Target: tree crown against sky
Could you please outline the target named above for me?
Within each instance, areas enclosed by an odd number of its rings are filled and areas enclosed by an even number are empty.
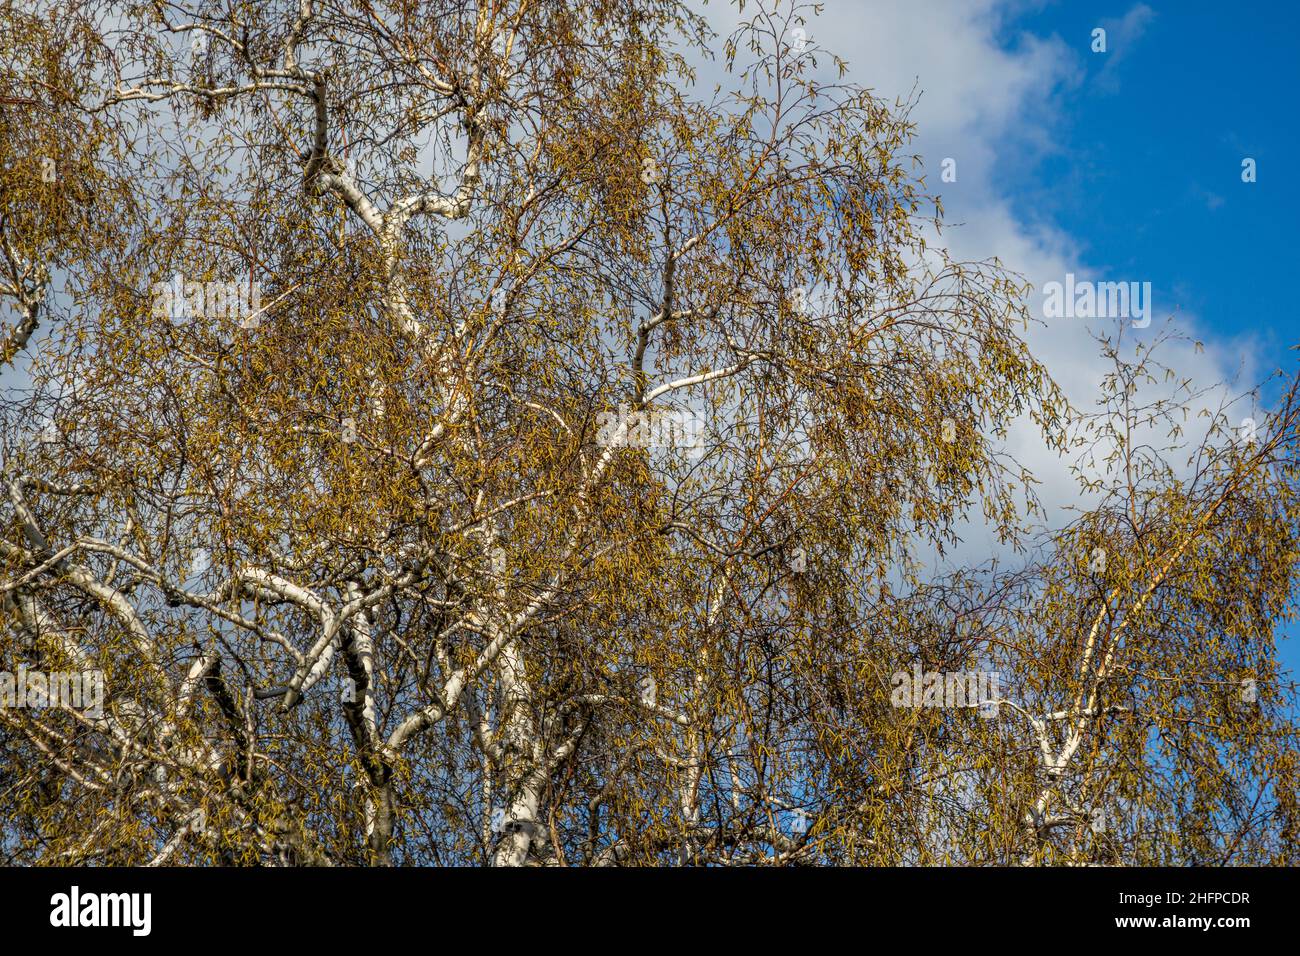
[[[0,93],[0,289],[16,309],[0,359],[32,354],[31,383],[5,399],[2,667],[102,672],[107,697],[101,716],[66,707],[0,709],[6,859],[82,863],[1099,863],[1293,861],[1295,850],[1294,694],[1278,674],[1273,630],[1289,614],[1295,559],[1295,410],[1290,394],[1245,442],[1219,409],[1188,439],[1183,418],[1201,397],[1186,385],[1151,403],[1137,386],[1166,376],[1154,348],[1135,357],[1105,341],[1114,368],[1095,413],[1072,411],[1023,342],[1025,288],[995,262],[952,262],[935,240],[941,214],[912,173],[907,112],[852,83],[818,84],[799,35],[806,9],[752,4],[720,53],[730,85],[714,90],[691,81],[710,40],[704,23],[679,3],[304,4],[75,3],[3,9],[7,72]],[[1031,537],[1032,478],[998,448],[1007,428],[1028,417],[1051,448],[1086,452],[1087,507],[1075,522]],[[998,674],[992,707],[894,705],[898,674]],[[1024,549],[1018,565],[933,573],[971,515]]]

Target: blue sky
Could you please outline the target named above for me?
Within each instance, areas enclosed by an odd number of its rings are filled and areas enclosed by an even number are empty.
[[[1024,221],[1044,217],[1077,240],[1090,260],[1114,272],[1152,280],[1161,309],[1185,308],[1198,316],[1206,329],[1225,336],[1257,335],[1288,369],[1287,347],[1300,343],[1300,317],[1277,300],[1278,280],[1296,269],[1300,185],[1290,164],[1300,152],[1300,137],[1293,98],[1300,85],[1300,14],[1292,3],[1157,2],[1140,4],[1055,3],[1010,16],[999,34],[1005,48],[1015,49],[1027,35],[1058,38],[1079,51],[1083,72],[1077,84],[1060,88],[1054,152],[1025,162],[1009,156],[998,182]],[[1107,30],[1107,53],[1091,52],[1091,31],[1099,25]],[[1241,164],[1245,156],[1257,160],[1257,182],[1242,183]]]

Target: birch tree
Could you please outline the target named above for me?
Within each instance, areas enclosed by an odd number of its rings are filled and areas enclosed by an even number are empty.
[[[1185,486],[1153,463],[1132,469],[1101,511],[1051,538],[1055,555],[1016,574],[935,579],[927,570],[972,517],[1019,541],[1034,507],[1032,477],[999,449],[1010,423],[1031,418],[1050,448],[1066,447],[1070,409],[1023,341],[1025,288],[995,262],[956,262],[932,241],[943,214],[913,173],[908,112],[849,82],[817,84],[801,7],[747,4],[737,33],[716,39],[689,7],[669,1],[303,3],[52,3],[5,7],[5,43],[22,65],[3,77],[2,294],[18,308],[2,357],[31,387],[9,392],[4,409],[3,666],[101,671],[108,693],[102,717],[65,707],[0,710],[6,858],[16,862],[363,865],[445,864],[544,865],[1119,861],[1289,858],[1293,855],[1294,743],[1272,697],[1269,744],[1240,720],[1194,753],[1200,767],[1238,747],[1240,788],[1167,767],[1117,715],[1120,669],[1165,662],[1184,645],[1143,641],[1166,621],[1200,620],[1180,641],[1222,630],[1260,641],[1250,656],[1208,654],[1204,673],[1231,682],[1276,666],[1271,627],[1288,606],[1294,564],[1290,405],[1255,456],[1212,453],[1201,480]],[[893,707],[889,674],[923,659],[926,666],[1011,668],[1002,717]],[[1099,793],[1140,810],[1145,829],[1098,849],[1075,831]],[[727,86],[706,88],[692,72],[715,42]],[[1083,546],[1109,548],[1109,578],[1086,577],[1077,560]],[[1264,575],[1202,570],[1264,548]],[[1184,756],[1191,725],[1160,723]],[[62,157],[55,181],[42,179],[44,150]]]

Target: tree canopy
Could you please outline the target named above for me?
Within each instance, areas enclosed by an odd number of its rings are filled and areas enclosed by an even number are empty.
[[[1137,350],[1101,339],[1113,367],[1094,411],[1073,410],[1024,341],[1026,286],[996,262],[955,262],[938,241],[943,213],[915,172],[908,110],[849,81],[820,83],[796,33],[809,9],[749,3],[714,65],[728,80],[715,88],[694,76],[714,46],[706,21],[673,0],[178,3],[59,0],[34,11],[0,2],[0,299],[12,305],[3,340],[0,668],[102,673],[103,713],[66,706],[0,708],[0,850],[7,862],[366,865],[1296,863],[1295,695],[1277,661],[1279,627],[1291,619],[1298,549],[1295,391],[1283,380],[1250,435],[1161,362],[1158,339]],[[1080,509],[1065,526],[1048,526],[1030,474],[1002,448],[1008,429],[1030,420],[1047,448],[1079,460]],[[986,522],[1017,557],[940,573],[968,521]],[[996,675],[995,693],[954,705],[940,676],[898,707],[899,675]]]

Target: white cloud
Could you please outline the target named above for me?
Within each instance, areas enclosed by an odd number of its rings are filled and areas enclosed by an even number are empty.
[[[928,187],[942,193],[946,219],[959,225],[944,229],[943,242],[956,258],[974,261],[997,257],[1006,268],[1025,277],[1036,290],[1072,271],[1079,279],[1144,281],[1150,278],[1126,269],[1118,275],[1106,263],[1085,260],[1081,243],[1049,222],[1022,219],[999,184],[999,172],[1020,169],[1058,148],[1053,132],[1067,119],[1059,97],[1085,80],[1089,36],[1069,45],[1059,37],[1005,36],[1008,18],[1025,5],[1013,0],[828,0],[823,14],[807,24],[809,47],[835,53],[849,63],[848,79],[891,101],[921,92],[912,116],[917,128],[916,149],[926,162]],[[1107,367],[1087,326],[1102,330],[1101,320],[1056,319],[1025,334],[1031,348],[1080,411],[1093,411]],[[1240,343],[1207,342],[1203,353],[1189,343],[1162,347],[1160,359],[1205,387],[1223,381],[1254,382],[1255,365]],[[1036,431],[1026,426],[1011,433],[1006,448],[1042,481],[1037,491],[1059,519],[1061,507],[1079,501],[1078,488],[1066,462],[1047,450]],[[1140,3],[1119,19],[1099,23],[1107,28],[1110,76],[1155,15]],[[1124,332],[1127,340],[1153,339],[1171,310],[1173,290],[1154,289],[1155,310],[1150,328]],[[970,527],[966,543],[953,562],[984,558],[997,550],[990,534]],[[944,156],[957,159],[957,183],[941,183],[939,173]],[[1195,317],[1180,311],[1175,318],[1177,330],[1198,339]],[[1034,314],[1042,318],[1042,296],[1035,291],[1029,303]],[[818,58],[828,81],[834,79],[830,57]],[[726,37],[731,26],[714,25]],[[1204,404],[1218,404],[1213,395]]]

